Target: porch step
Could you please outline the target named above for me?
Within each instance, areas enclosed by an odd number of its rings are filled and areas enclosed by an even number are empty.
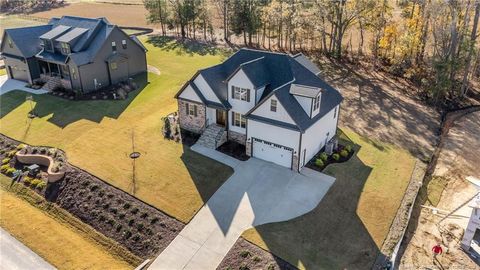
[[[199,144],[204,146],[208,148],[214,149],[219,146],[223,136],[225,132],[225,128],[217,125],[216,124],[212,124],[206,128],[197,142]]]
[[[58,77],[49,77],[46,82],[43,86],[42,89],[49,91],[53,91],[56,87],[62,86],[62,83],[60,78]]]

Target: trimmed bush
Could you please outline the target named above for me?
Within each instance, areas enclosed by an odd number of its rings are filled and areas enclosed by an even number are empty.
[[[349,152],[349,154],[352,150],[352,145],[348,144],[350,145],[346,145],[345,148],[345,150]]]
[[[26,147],[26,145],[24,144],[20,144],[15,148],[18,150],[20,150]]]
[[[316,159],[315,161],[315,165],[319,167],[323,167],[324,165],[324,161],[321,159]]]
[[[32,184],[31,183],[34,179],[34,178],[27,176],[23,178],[23,182],[28,185]]]
[[[43,181],[39,183],[36,185],[36,188],[41,191],[47,186],[47,183]]]
[[[251,255],[250,251],[246,250],[242,250],[244,251],[241,251],[240,256],[244,258],[246,258],[250,256]]]
[[[8,158],[13,158],[17,151],[15,150],[8,152],[7,155]]]
[[[332,156],[332,158],[336,161],[338,161],[340,159],[340,155],[338,153],[334,153]]]
[[[319,155],[319,157],[323,162],[327,161],[328,157],[327,153],[323,152]]]
[[[344,150],[340,151],[340,156],[345,157],[346,157],[350,154],[349,153],[345,148]]]
[[[8,164],[9,163],[11,159],[9,158],[5,158],[2,160],[2,164]]]
[[[1,166],[0,169],[0,170],[2,173],[6,173],[6,171],[10,168],[11,168],[9,164],[5,164]]]
[[[44,181],[41,180],[39,179],[35,179],[31,181],[30,186],[35,187],[40,183]]]

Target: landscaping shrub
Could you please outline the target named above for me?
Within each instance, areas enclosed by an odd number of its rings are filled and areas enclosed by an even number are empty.
[[[135,234],[133,238],[132,238],[136,243],[139,239],[140,241],[140,235],[139,234]]]
[[[20,150],[26,147],[26,145],[24,144],[20,144],[15,148],[18,150]]]
[[[257,256],[256,255],[253,259],[253,261],[257,263],[261,261],[261,258]]]
[[[27,176],[23,178],[23,180],[24,184],[29,185],[31,184],[34,179],[34,178]]]
[[[315,161],[315,165],[319,167],[323,167],[324,165],[324,161],[323,160],[319,158],[320,159],[316,159]]]
[[[123,209],[128,209],[132,206],[128,203],[125,203],[123,207],[125,208]]]
[[[39,179],[35,179],[31,181],[30,185],[31,187],[35,187],[40,183],[43,181]]]
[[[121,228],[122,230],[122,225],[118,224],[116,228],[116,231],[119,232],[120,232]]]
[[[250,270],[250,268],[246,265],[244,264],[240,266],[239,269],[240,270]]]
[[[332,156],[332,158],[336,161],[338,161],[340,159],[340,155],[338,153],[334,153]]]
[[[143,223],[139,223],[137,226],[138,231],[142,231],[144,227],[144,224]]]
[[[124,215],[126,214],[122,213],[120,214],[119,215],[119,219],[122,219],[126,216]]]
[[[159,219],[156,217],[151,220],[151,224],[156,224],[154,223],[158,222]]]
[[[348,151],[344,149],[345,150],[340,151],[340,156],[344,157],[344,158],[348,156],[349,154],[349,152]]]
[[[43,148],[40,148],[39,152],[41,153],[39,154],[45,155],[47,153],[47,149],[42,147]]]
[[[275,270],[275,266],[273,264],[269,264],[269,267],[268,265],[267,270]]]
[[[5,164],[0,167],[0,172],[1,172],[7,175],[8,176],[12,176],[15,171],[15,168],[10,167],[10,165],[9,164]]]
[[[144,213],[139,217],[143,218],[147,218],[148,217],[148,213]]]
[[[348,144],[350,145],[346,145],[345,148],[345,150],[349,152],[349,154],[352,150],[352,145]]]
[[[241,251],[240,255],[242,258],[246,258],[250,256],[251,254],[248,250],[245,250]]]
[[[124,235],[126,239],[129,239],[132,235],[132,234],[129,230],[125,230],[127,231],[124,231]]]
[[[328,157],[327,153],[323,152],[319,155],[319,157],[323,162],[327,161]]]
[[[133,208],[135,209],[132,209],[131,213],[133,214],[137,214],[139,210],[138,208]]]
[[[130,226],[133,226],[134,222],[134,219],[130,219],[128,222],[129,227]]]
[[[45,188],[47,184],[45,183],[47,182],[42,181],[36,185],[36,188],[41,191]]]
[[[8,151],[7,156],[9,158],[13,158],[17,151],[15,150],[13,150],[9,152]]]
[[[2,164],[8,164],[9,163],[11,159],[9,158],[5,158],[2,160]]]

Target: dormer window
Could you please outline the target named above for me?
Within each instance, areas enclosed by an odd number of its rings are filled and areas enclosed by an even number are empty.
[[[116,42],[114,41],[113,40],[111,44],[112,48],[112,52],[116,52],[117,50],[116,46]]]
[[[43,42],[44,49],[47,51],[53,52],[54,50],[53,46],[53,42],[50,40],[44,39]]]
[[[242,88],[236,86],[232,86],[232,99],[235,99],[250,102],[250,89]]]
[[[273,112],[276,112],[277,110],[277,100],[273,100],[272,98],[270,106],[270,110]]]
[[[313,106],[313,110],[315,111],[319,108],[320,102],[320,96],[316,96],[318,97],[315,97]]]
[[[63,42],[59,43],[61,44],[61,50],[63,54],[67,55],[71,53],[70,45],[67,43]]]
[[[123,49],[127,49],[127,44],[126,40],[122,40],[122,47]]]

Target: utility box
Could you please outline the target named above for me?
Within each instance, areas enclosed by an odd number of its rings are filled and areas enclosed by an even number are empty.
[[[29,176],[34,177],[40,172],[40,166],[36,164],[33,164],[27,167],[26,168]]]

